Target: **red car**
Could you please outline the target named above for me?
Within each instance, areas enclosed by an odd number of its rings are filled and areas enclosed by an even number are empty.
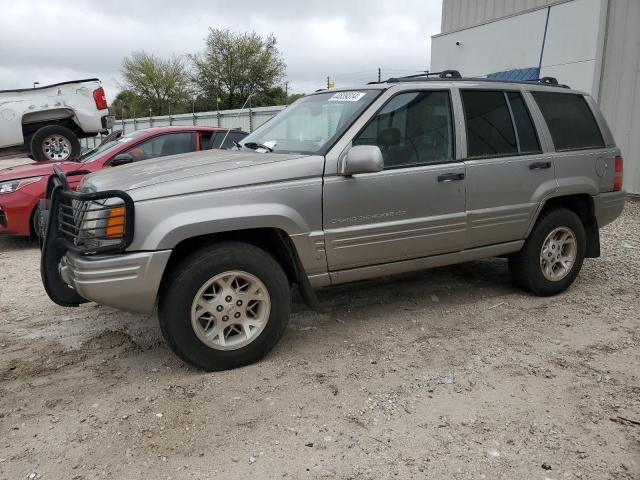
[[[77,171],[84,173],[68,177],[72,187],[78,186],[84,175],[106,168],[147,159],[220,147],[224,139],[224,148],[230,148],[248,134],[243,131],[209,127],[192,126],[173,126],[152,128],[138,131],[103,142],[100,146],[86,154],[77,161],[53,162],[42,162],[8,168],[0,170],[0,234],[11,234],[25,236],[33,235],[37,232],[34,215],[39,200],[45,196],[48,177],[53,173],[53,164],[57,165],[66,173]]]

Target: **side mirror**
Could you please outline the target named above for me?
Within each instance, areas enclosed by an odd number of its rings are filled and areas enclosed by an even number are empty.
[[[127,153],[121,153],[108,162],[108,165],[112,167],[118,166],[134,162],[135,158],[131,155]]]
[[[369,173],[373,173],[382,171],[384,167],[384,163],[382,153],[379,147],[374,145],[358,145],[351,148],[347,153],[343,160],[341,174],[345,176],[350,176],[356,174]]]

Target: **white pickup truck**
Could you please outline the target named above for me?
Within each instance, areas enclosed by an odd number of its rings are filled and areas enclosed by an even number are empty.
[[[108,114],[108,104],[99,79],[75,80],[36,88],[9,90],[0,90],[0,156],[26,151],[37,161],[63,161],[80,156],[80,147],[79,138],[94,136],[112,127],[114,118]]]

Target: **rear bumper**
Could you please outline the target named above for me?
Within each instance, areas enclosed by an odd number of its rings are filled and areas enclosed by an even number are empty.
[[[113,128],[115,121],[115,117],[112,115],[106,115],[101,118],[101,121],[102,129],[105,130]]]
[[[62,280],[75,290],[79,295],[88,300],[104,305],[124,310],[143,313],[152,313],[164,271],[171,253],[170,249],[165,251],[143,252],[104,256],[88,256],[67,252],[60,262],[60,273]]]
[[[627,195],[625,191],[618,191],[598,194],[593,196],[595,214],[599,229],[615,220],[623,211]]]

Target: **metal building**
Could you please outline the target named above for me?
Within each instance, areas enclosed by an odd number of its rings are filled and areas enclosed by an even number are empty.
[[[511,79],[531,79],[546,76],[556,77],[560,82],[588,92],[599,102],[625,158],[625,172],[624,187],[631,193],[640,194],[640,0],[443,0],[442,33],[432,36],[431,70],[456,69],[466,76],[486,76]]]

